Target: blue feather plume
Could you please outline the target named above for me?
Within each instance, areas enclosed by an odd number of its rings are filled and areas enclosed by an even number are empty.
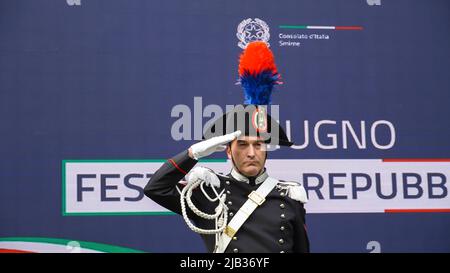
[[[245,98],[244,104],[267,105],[271,104],[271,98],[272,92],[274,85],[279,83],[278,81],[280,77],[279,73],[274,74],[272,70],[264,70],[259,73],[255,74],[250,73],[247,71],[244,72],[239,81],[242,86],[244,90],[244,94]]]

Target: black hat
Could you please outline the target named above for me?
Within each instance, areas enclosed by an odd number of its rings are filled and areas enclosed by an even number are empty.
[[[289,146],[293,145],[293,143],[289,141],[285,132],[278,122],[267,113],[267,107],[260,105],[245,105],[241,104],[234,107],[234,109],[226,113],[219,118],[210,126],[204,131],[204,138],[208,139],[212,137],[224,135],[240,130],[243,136],[257,136],[264,140],[264,142],[272,145]]]

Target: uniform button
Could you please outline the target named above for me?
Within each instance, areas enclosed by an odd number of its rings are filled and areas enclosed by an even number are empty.
[[[279,244],[284,244],[284,240],[283,239],[279,239],[278,243],[279,241]]]
[[[281,191],[280,196],[285,196],[285,194],[286,193],[282,192]]]
[[[285,208],[285,204],[281,203],[280,206],[281,209],[284,209]]]
[[[284,213],[279,216],[283,219],[285,219],[285,214]]]
[[[231,193],[228,189],[226,192],[229,196]]]
[[[234,216],[234,214],[235,213],[231,212],[230,211],[229,216],[233,217],[231,216]]]
[[[228,205],[232,205],[232,201],[228,201],[227,203]]]
[[[280,253],[285,253],[285,251],[280,251]]]
[[[238,253],[240,251],[236,248],[234,248],[233,251],[234,253]]]
[[[230,181],[226,181],[226,183],[225,181],[226,185],[230,185]]]
[[[282,231],[286,230],[285,229],[285,226],[281,226],[280,229]]]
[[[232,239],[236,241],[237,239],[237,237],[233,237]]]

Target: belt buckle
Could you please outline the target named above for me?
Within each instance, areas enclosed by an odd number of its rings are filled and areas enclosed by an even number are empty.
[[[252,191],[248,196],[250,200],[251,200],[256,204],[259,206],[265,201],[265,198],[260,195],[255,191]]]
[[[228,225],[227,225],[224,231],[224,232],[228,237],[232,238],[236,233],[236,231]]]

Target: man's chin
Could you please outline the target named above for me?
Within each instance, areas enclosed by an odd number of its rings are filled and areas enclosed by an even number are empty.
[[[253,177],[259,174],[260,170],[260,168],[251,166],[252,167],[248,167],[243,170],[242,169],[243,175],[244,175],[248,177]]]

